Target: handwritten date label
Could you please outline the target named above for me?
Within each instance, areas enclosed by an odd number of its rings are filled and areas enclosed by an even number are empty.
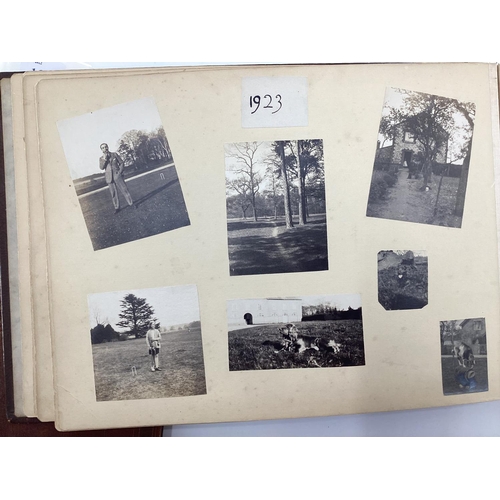
[[[242,84],[242,128],[293,127],[308,126],[308,85],[307,78],[297,77],[262,77],[260,78],[244,78]]]

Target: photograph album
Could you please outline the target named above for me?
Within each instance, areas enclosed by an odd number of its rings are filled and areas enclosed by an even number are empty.
[[[2,311],[9,417],[54,422],[58,430],[67,431],[326,416],[461,405],[500,399],[500,284],[497,209],[500,192],[500,140],[498,68],[496,64],[253,65],[60,71],[6,75],[1,81],[2,166],[5,189],[6,225],[2,263]]]

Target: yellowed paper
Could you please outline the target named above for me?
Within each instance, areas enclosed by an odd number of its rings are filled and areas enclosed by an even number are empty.
[[[12,114],[11,84],[9,79],[1,79],[1,88],[3,143],[5,171],[5,184],[7,223],[9,237],[7,241],[8,247],[9,277],[10,307],[10,335],[12,350],[12,373],[14,393],[14,411],[17,416],[25,416],[23,405],[23,372],[22,343],[20,319],[19,286],[19,276],[17,244],[16,210],[15,187],[15,170],[13,137]]]
[[[15,75],[11,78],[12,94],[13,136],[14,146],[16,219],[17,223],[17,245],[19,297],[20,311],[20,331],[22,350],[23,389],[22,394],[24,405],[24,414],[29,417],[35,417],[37,413],[36,406],[36,390],[33,331],[31,284],[32,278],[30,264],[31,245],[29,231],[29,211],[27,169],[24,136],[23,97],[22,88],[22,75]]]
[[[37,97],[42,179],[46,211],[51,318],[56,394],[56,424],[61,430],[315,416],[440,406],[491,400],[499,397],[498,276],[489,65],[385,65],[249,68],[109,78],[41,81],[37,87]],[[75,192],[57,123],[142,99],[153,99],[167,134],[191,225],[95,251]],[[324,145],[329,266],[327,271],[230,277],[227,243],[224,144],[257,141],[297,140],[322,138]],[[365,216],[384,96],[388,87],[408,89],[476,104],[474,136],[465,211],[461,229],[369,218]],[[88,301],[88,295],[117,291],[197,285],[207,394],[146,400],[96,401]],[[227,300],[342,294],[362,294],[365,366],[232,372],[228,368]],[[249,130],[241,128],[241,79],[248,76],[305,76],[309,83],[309,127],[303,128]],[[444,397],[441,372],[440,321],[484,317],[487,319],[489,392]],[[429,304],[421,310],[385,311],[377,301],[377,254],[388,249],[418,249],[426,252],[429,260]],[[96,171],[100,151],[95,151]]]
[[[27,165],[29,194],[24,195],[29,202],[29,228],[23,226],[24,237],[34,240],[32,244],[37,250],[30,257],[31,281],[30,286],[32,291],[34,322],[34,339],[35,344],[34,355],[36,386],[37,412],[37,418],[43,421],[53,421],[55,417],[51,339],[50,341],[50,321],[48,315],[48,295],[45,228],[43,195],[41,187],[37,125],[35,99],[34,91],[38,82],[55,78],[80,78],[84,77],[103,78],[109,75],[118,75],[124,73],[123,70],[96,71],[27,73],[23,77],[24,112],[25,116],[24,122],[26,129],[24,141],[27,158]],[[135,73],[140,74],[146,74],[159,71],[167,73],[171,71],[179,71],[179,68],[166,68],[162,69],[148,69],[128,70],[125,74]]]

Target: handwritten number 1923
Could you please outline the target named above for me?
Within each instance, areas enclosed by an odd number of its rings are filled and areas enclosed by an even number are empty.
[[[262,106],[263,109],[273,109],[279,104],[279,108],[272,112],[273,115],[281,110],[283,105],[281,101],[282,97],[279,93],[275,97],[277,104],[273,105],[273,100],[272,95],[266,94],[262,99],[260,95],[250,96],[250,107],[252,110],[255,106],[255,110],[251,114],[256,113],[261,107],[261,104],[266,104]]]

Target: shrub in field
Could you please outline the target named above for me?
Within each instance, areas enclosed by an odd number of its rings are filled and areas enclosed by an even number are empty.
[[[375,202],[383,198],[387,192],[388,188],[394,186],[397,181],[397,176],[394,174],[392,174],[378,170],[375,170],[373,173],[369,197],[369,203]]]
[[[112,342],[116,340],[121,340],[119,334],[109,324],[105,326],[100,324],[90,330],[91,336],[91,344],[97,344],[109,342]]]

